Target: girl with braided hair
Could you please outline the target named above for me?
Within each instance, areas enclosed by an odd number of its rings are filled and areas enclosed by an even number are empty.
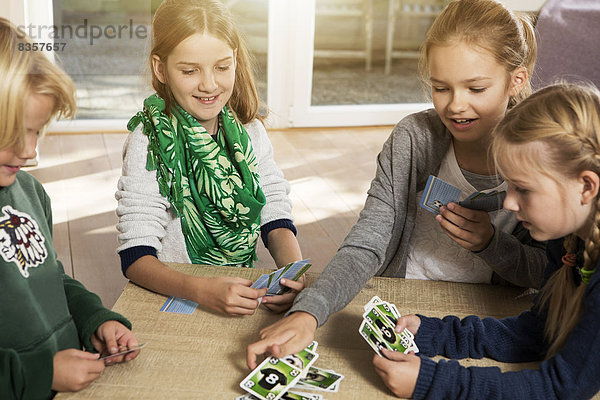
[[[467,317],[461,320],[451,315],[442,319],[413,315],[401,317],[396,328],[400,331],[407,327],[415,334],[415,341],[421,352],[420,357],[383,351],[388,359],[376,356],[373,362],[387,386],[398,396],[420,398],[536,398],[551,399],[560,398],[581,399],[593,397],[600,389],[600,274],[595,273],[600,255],[600,93],[596,87],[571,84],[557,84],[540,90],[511,110],[495,129],[492,149],[494,158],[501,174],[508,183],[508,192],[503,206],[511,210],[536,240],[547,241],[548,262],[545,273],[546,280],[532,308],[518,316],[502,319]],[[425,357],[439,354],[452,358],[475,358],[488,357],[505,362],[522,362],[542,360],[539,369],[503,373],[497,368],[464,368],[454,361],[435,362]]]

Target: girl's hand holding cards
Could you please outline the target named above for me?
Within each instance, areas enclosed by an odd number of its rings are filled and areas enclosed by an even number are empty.
[[[304,277],[300,277],[297,281],[286,279],[281,279],[280,282],[281,286],[289,288],[290,290],[281,295],[267,296],[263,297],[261,303],[272,312],[279,313],[286,311],[292,306],[293,302],[297,295],[304,287]]]
[[[408,315],[402,316],[398,319],[395,331],[399,333],[407,329],[414,335],[416,335],[420,326],[421,320],[418,316],[412,314]]]
[[[481,251],[487,248],[494,235],[494,228],[491,222],[490,216],[487,211],[469,209],[454,203],[450,203],[446,206],[442,206],[439,213],[436,218],[444,232],[453,240],[462,247],[471,251]]]
[[[413,354],[404,354],[400,352],[382,349],[383,357],[375,355],[373,359],[373,364],[376,370],[388,388],[397,396],[403,398],[411,398],[413,394],[416,384],[420,368],[421,361],[419,357]]]
[[[265,288],[257,289],[250,287],[253,281],[238,277],[225,277],[217,277],[203,280],[201,284],[203,286],[197,291],[200,298],[199,304],[202,304],[213,310],[226,314],[235,315],[252,315],[260,304],[260,298],[264,296],[267,291]]]

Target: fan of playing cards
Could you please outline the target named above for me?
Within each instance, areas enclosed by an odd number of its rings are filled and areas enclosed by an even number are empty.
[[[250,287],[258,289],[268,287],[267,296],[277,295],[282,294],[291,289],[287,287],[281,287],[280,282],[283,278],[296,281],[309,269],[312,264],[310,264],[311,259],[307,259],[290,263],[279,269],[268,274],[261,275]]]
[[[268,357],[240,383],[240,387],[250,393],[236,398],[236,400],[279,400],[323,400],[323,395],[315,393],[304,393],[303,390],[318,390],[328,392],[338,392],[339,383],[344,376],[329,370],[325,370],[312,366],[319,356],[316,352],[317,342],[313,341],[311,345],[299,352],[280,359],[273,357]]]
[[[378,355],[383,356],[381,349],[386,348],[393,351],[399,351],[406,354],[412,351],[418,354],[419,350],[414,341],[414,335],[406,328],[400,333],[395,332],[398,318],[401,316],[394,304],[383,301],[377,296],[374,296],[364,307],[363,321],[358,329],[360,333]]]
[[[447,205],[448,203],[453,202],[470,209],[477,210],[482,210],[488,212],[494,211],[502,208],[503,202],[506,195],[506,191],[475,192],[468,196],[465,200],[459,201],[461,194],[460,189],[430,174],[420,202],[421,207],[433,213],[438,214],[441,206]]]

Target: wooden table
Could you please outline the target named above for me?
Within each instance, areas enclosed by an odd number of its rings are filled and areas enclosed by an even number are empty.
[[[159,311],[166,297],[128,283],[113,309],[130,319],[139,342],[149,342],[137,358],[131,362],[107,367],[101,377],[84,390],[77,393],[59,393],[55,399],[192,399],[231,400],[245,393],[238,385],[249,372],[245,362],[246,345],[257,340],[259,330],[282,318],[261,306],[253,316],[239,317],[222,316],[199,308],[191,315],[178,314]],[[375,295],[396,305],[401,314],[418,313],[440,317],[451,314],[461,317],[471,314],[498,317],[515,315],[530,307],[531,296],[515,299],[523,289],[484,285],[384,278],[373,278],[347,307],[333,316],[316,333],[318,359],[315,366],[325,369],[330,369],[345,375],[338,393],[320,392],[329,400],[337,399],[354,400],[372,398],[383,399],[394,398],[376,373],[372,365],[373,351],[358,333],[364,305]],[[268,270],[197,266],[172,263],[173,268],[188,274],[203,276],[241,276],[254,280]],[[504,370],[518,370],[524,368],[535,368],[536,363],[520,364],[502,364],[489,359],[475,360],[461,360],[462,365],[498,365]],[[307,282],[310,286],[316,276],[307,273]]]

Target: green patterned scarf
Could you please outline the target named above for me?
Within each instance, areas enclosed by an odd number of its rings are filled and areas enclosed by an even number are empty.
[[[165,102],[155,94],[144,100],[144,109],[131,118],[127,127],[131,132],[142,122],[144,132],[149,138],[147,170],[156,170],[160,193],[170,201],[176,215],[180,218],[188,254],[192,263],[215,265],[237,265],[252,267],[260,228],[260,214],[266,200],[259,183],[258,164],[247,133],[228,108],[224,107],[220,115],[220,125],[216,141],[197,120],[176,104],[171,109],[171,118],[165,114]]]

